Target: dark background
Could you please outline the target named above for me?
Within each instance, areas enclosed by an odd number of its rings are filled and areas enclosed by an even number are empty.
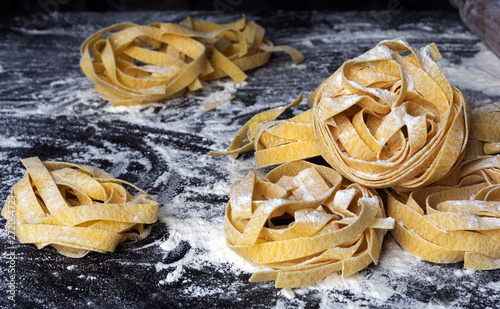
[[[340,11],[377,10],[406,10],[410,11],[441,10],[450,10],[454,9],[448,0],[362,0],[340,1],[308,0],[208,0],[154,0],[150,1],[140,0],[84,0],[80,1],[72,0],[0,0],[0,11],[7,12],[21,12],[32,13],[38,11],[43,4],[56,3],[59,7],[59,11],[131,11],[137,10],[148,11],[153,10],[157,11],[174,10],[209,10],[242,11],[282,10],[286,11],[303,10]]]

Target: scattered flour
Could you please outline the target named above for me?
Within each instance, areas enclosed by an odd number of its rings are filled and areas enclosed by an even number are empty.
[[[500,60],[491,50],[487,49],[483,43],[479,43],[480,47],[480,51],[472,58],[462,58],[462,62],[459,64],[452,64],[444,59],[437,62],[449,80],[451,84],[455,85],[460,88],[479,91],[489,95],[496,96],[500,96]]]
[[[6,138],[2,135],[0,135],[0,143],[1,147],[10,148],[27,147],[28,145],[27,143],[19,141],[16,137],[12,137]]]
[[[175,269],[175,270],[169,273],[165,279],[159,281],[159,284],[162,285],[167,283],[171,283],[176,281],[180,279],[184,271],[182,265],[178,265]]]

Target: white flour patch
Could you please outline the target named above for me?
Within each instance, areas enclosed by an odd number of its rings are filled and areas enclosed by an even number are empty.
[[[62,79],[54,81],[53,80],[50,84],[51,87],[62,86],[72,83],[74,83],[76,80],[73,78],[65,78],[67,79]]]
[[[170,237],[164,242],[159,245],[161,249],[167,251],[172,251],[179,245],[181,241],[185,241],[189,243],[194,252],[191,260],[187,256],[183,258],[182,262],[176,262],[195,269],[201,269],[208,263],[215,265],[230,263],[234,271],[248,270],[255,271],[259,269],[264,269],[263,267],[251,264],[240,257],[226,246],[222,221],[212,222],[199,218],[177,219],[170,215],[165,213],[160,209],[159,215],[159,220],[165,223],[169,229]]]
[[[1,147],[10,148],[26,147],[30,145],[26,143],[18,140],[16,137],[12,137],[6,138],[5,137],[0,135],[0,143]]]
[[[483,92],[483,93],[494,96],[500,96],[500,59],[491,51],[485,47],[483,43],[479,43],[481,51],[471,58],[462,58],[461,64],[452,64],[443,59],[437,62],[449,80],[451,84],[464,89],[469,89]]]
[[[181,277],[184,271],[182,265],[178,265],[175,270],[168,274],[166,278],[162,280],[159,281],[159,284],[162,285],[167,283],[171,283],[179,280]]]

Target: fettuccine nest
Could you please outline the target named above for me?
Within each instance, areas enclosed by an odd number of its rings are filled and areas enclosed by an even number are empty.
[[[268,62],[271,52],[284,51],[290,54],[296,64],[303,60],[303,55],[292,47],[286,46],[275,46],[264,36],[265,30],[254,22],[246,22],[244,15],[241,20],[227,24],[218,24],[187,18],[179,24],[165,23],[155,23],[145,26],[128,23],[117,24],[99,31],[85,40],[81,47],[81,67],[86,76],[95,84],[95,89],[107,100],[113,102],[113,105],[132,105],[158,101],[181,95],[188,89],[195,90],[203,86],[200,81],[218,79],[228,76],[238,83],[243,82],[248,76],[243,72],[263,65]]]
[[[156,222],[159,205],[140,189],[129,183],[118,179],[96,167],[60,162],[42,162],[36,157],[21,160],[28,172],[14,187],[2,211],[2,216],[16,225],[7,225],[8,230],[15,233],[21,243],[33,243],[40,249],[50,244],[63,255],[75,258],[83,257],[91,251],[102,252],[113,252],[118,244],[127,238],[127,231],[134,229],[142,231],[143,225]],[[125,184],[139,190],[141,195],[133,196],[121,184]]]
[[[282,165],[264,176],[258,172],[250,172],[247,177],[236,182],[231,188],[230,201],[227,207],[224,227],[229,247],[248,261],[264,264],[275,269],[254,273],[249,281],[276,280],[276,287],[290,288],[312,284],[337,271],[342,271],[343,275],[348,275],[359,271],[373,262],[377,263],[384,235],[388,229],[393,228],[394,220],[386,218],[382,202],[374,190],[358,184],[343,182],[343,177],[331,168],[314,164],[304,161],[294,161]]]
[[[442,181],[447,186],[439,185],[431,186],[415,190],[406,198],[393,194],[389,195],[387,209],[388,215],[395,219],[397,223],[391,233],[402,247],[413,254],[423,259],[437,263],[451,263],[464,261],[464,267],[483,270],[500,268],[500,156],[480,156],[472,159],[464,160],[459,169]]]
[[[419,50],[414,50],[403,38],[381,42],[374,48],[354,59],[347,61],[330,77],[324,81],[310,98],[310,102],[313,106],[315,135],[321,155],[337,171],[352,181],[374,188],[382,188],[393,187],[398,190],[407,191],[428,185],[444,177],[462,157],[468,137],[469,100],[461,91],[450,85],[446,78],[435,62],[442,57],[434,43]],[[405,56],[406,51],[411,53]]]

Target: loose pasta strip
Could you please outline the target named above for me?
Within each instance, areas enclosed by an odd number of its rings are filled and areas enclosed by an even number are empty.
[[[474,106],[472,109],[471,122],[471,138],[477,140],[484,142],[483,150],[486,155],[500,153],[500,102],[491,102],[491,103]]]
[[[315,157],[320,155],[315,138],[312,123],[312,110],[306,111],[290,119],[278,121],[276,119],[287,109],[295,106],[302,102],[302,94],[297,99],[284,107],[276,108],[264,111],[253,116],[239,131],[226,151],[212,151],[208,154],[214,156],[231,155],[235,158],[241,153],[251,150],[255,150],[256,166],[261,167],[282,164],[290,161]]]
[[[231,188],[230,201],[226,209],[224,228],[229,247],[249,261],[270,266],[271,270],[258,272],[252,275],[250,281],[276,280],[276,287],[290,288],[310,285],[337,271],[342,271],[344,276],[357,272],[373,262],[377,263],[384,233],[393,227],[394,221],[390,218],[386,218],[382,203],[375,191],[354,183],[348,184],[343,180],[342,176],[330,168],[300,160],[285,163],[264,176],[258,172],[250,172],[247,177],[235,183]]]
[[[243,82],[248,76],[243,72],[267,64],[272,52],[284,51],[290,55],[296,64],[303,61],[303,54],[288,46],[275,46],[264,37],[265,30],[254,22],[247,22],[244,16],[240,20],[227,24],[218,24],[187,18],[178,25],[170,23],[155,23],[145,26],[128,23],[117,24],[101,30],[87,38],[82,44],[80,65],[84,73],[94,84],[96,89],[104,98],[116,105],[133,105],[159,101],[181,95],[188,89],[193,91],[203,86],[200,81],[218,79],[228,76],[238,83]]]
[[[2,211],[2,216],[7,218],[12,210],[16,212],[16,221],[15,232],[21,243],[33,243],[40,249],[48,245],[55,247],[62,254],[69,257],[82,257],[91,251],[102,252],[113,252],[118,244],[126,238],[126,232],[132,229],[142,230],[143,224],[150,224],[156,222],[159,205],[140,189],[124,181],[115,178],[106,172],[95,167],[61,162],[42,162],[36,157],[21,160],[28,171],[24,176],[13,188],[11,194],[14,201],[13,210],[9,198]],[[127,191],[123,185],[128,185],[138,190],[141,194],[134,197]]]
[[[402,197],[392,191],[388,200],[387,210],[389,215],[396,219],[397,223],[392,231],[394,238],[407,250],[423,259],[438,263],[451,263],[464,261],[464,267],[475,269],[500,269],[500,156],[488,155],[499,152],[496,145],[500,144],[497,119],[500,112],[500,105],[494,102],[473,107],[471,117],[470,138],[464,159],[457,168],[446,177],[428,187],[416,190]]]

